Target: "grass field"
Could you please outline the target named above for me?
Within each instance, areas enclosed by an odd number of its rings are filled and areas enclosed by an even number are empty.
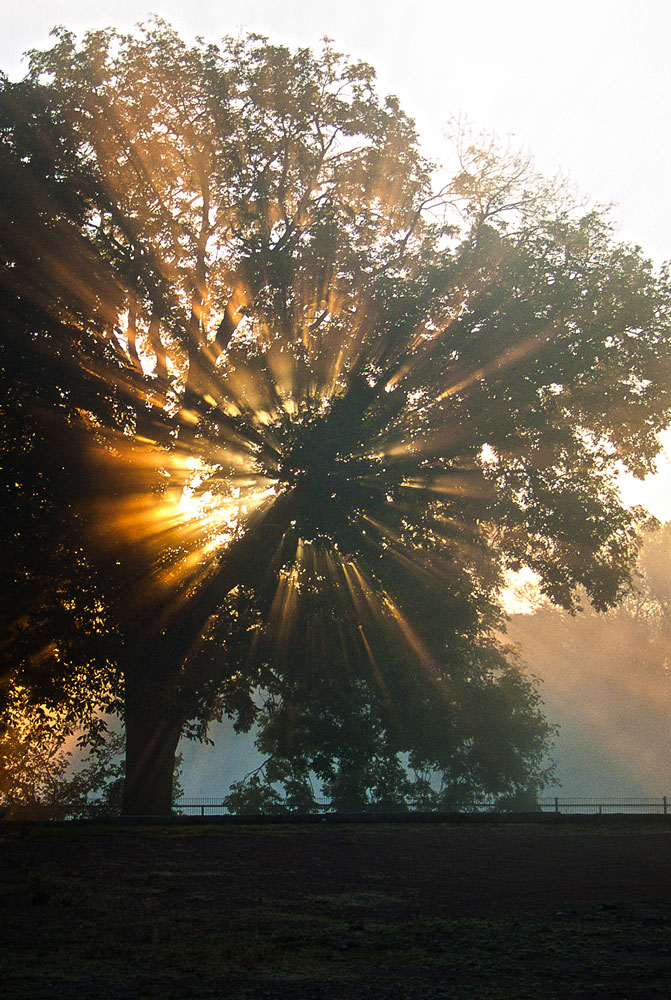
[[[372,998],[524,1000],[590,997],[668,1000],[671,995],[671,822],[600,821],[489,824],[228,826],[205,823],[146,826],[98,825],[0,825],[0,889],[1,893],[0,988],[3,998],[96,1000],[142,998],[297,998]]]

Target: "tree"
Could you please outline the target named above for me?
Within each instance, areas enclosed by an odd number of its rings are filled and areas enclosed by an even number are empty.
[[[424,704],[440,725],[442,700],[430,693],[460,673],[489,679],[471,707],[487,719],[486,686],[518,683],[493,636],[503,617],[496,598],[506,569],[530,565],[551,601],[574,609],[579,586],[600,609],[615,603],[627,586],[643,513],[623,508],[614,479],[622,465],[641,475],[650,467],[671,410],[669,284],[633,246],[617,243],[607,217],[574,207],[514,156],[497,153],[493,144],[461,142],[456,176],[437,192],[411,123],[394,98],[378,99],[371,67],[342,58],[327,42],[320,54],[274,46],[257,36],[189,47],[162,21],[153,20],[134,36],[92,31],[80,42],[61,28],[50,51],[33,53],[25,81],[1,84],[2,178],[9,210],[0,244],[0,281],[6,342],[2,371],[23,416],[59,447],[51,518],[39,531],[46,541],[67,525],[62,545],[70,619],[104,620],[104,635],[80,629],[85,654],[113,648],[117,697],[122,695],[128,748],[123,809],[134,814],[168,811],[175,749],[184,727],[201,732],[212,712],[230,711],[245,727],[254,716],[253,689],[271,686],[292,658],[326,664],[335,629],[339,646],[333,669],[428,676]],[[301,586],[324,591],[327,582],[338,603],[328,630],[318,600],[301,636],[293,629]],[[26,516],[41,488],[24,463],[27,502],[17,504],[14,539],[25,539]],[[57,693],[63,661],[46,652]],[[256,656],[272,636],[272,658]],[[74,584],[78,573],[89,577],[84,592]]]
[[[123,759],[123,737],[114,733],[93,759],[85,760],[79,768],[73,769],[72,751],[67,749],[50,728],[24,719],[19,725],[4,732],[0,741],[0,808],[4,817],[15,819],[51,819],[80,818],[98,815],[111,815],[118,812],[122,781]]]
[[[256,746],[265,758],[264,765],[236,787],[227,804],[237,811],[250,811],[261,793],[274,794],[282,787],[288,809],[314,808],[317,787],[340,810],[426,808],[462,809],[486,797],[503,801],[524,793],[537,793],[552,777],[547,758],[553,731],[544,718],[535,682],[525,677],[518,662],[458,606],[458,569],[442,589],[418,588],[415,575],[393,580],[395,558],[376,559],[377,585],[364,577],[365,569],[351,559],[334,574],[327,573],[328,551],[312,543],[301,559],[293,587],[291,619],[279,626],[272,613],[262,634],[257,634],[255,655],[273,668],[265,670],[264,697],[256,718]],[[339,589],[353,587],[355,615]],[[413,621],[413,657],[407,652],[408,622]],[[395,602],[388,597],[394,585]]]
[[[69,749],[59,733],[40,716],[26,714],[13,726],[5,726],[0,741],[0,814],[4,819],[57,820],[116,816],[120,811],[124,779],[125,740],[123,733],[113,732],[99,742],[89,756],[74,755],[74,740]],[[182,796],[181,775],[182,754],[177,754],[171,798],[173,802]]]

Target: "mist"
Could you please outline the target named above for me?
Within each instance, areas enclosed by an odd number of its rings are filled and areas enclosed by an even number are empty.
[[[506,638],[517,645],[524,661],[542,681],[541,691],[548,719],[559,726],[554,755],[560,796],[661,796],[671,789],[671,745],[668,737],[671,714],[671,653],[669,625],[669,561],[671,557],[671,523],[648,535],[642,551],[636,588],[619,607],[600,615],[587,606],[575,617],[548,606],[529,614],[512,615]]]

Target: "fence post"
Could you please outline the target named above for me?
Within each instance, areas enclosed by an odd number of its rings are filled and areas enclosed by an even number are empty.
[[[559,813],[559,802],[558,797],[555,797],[554,801],[555,809],[555,813]]]
[[[204,818],[205,808],[204,804],[201,804],[200,814],[202,818],[203,816]]]
[[[666,815],[668,814],[668,800],[667,795],[663,796],[663,814]]]

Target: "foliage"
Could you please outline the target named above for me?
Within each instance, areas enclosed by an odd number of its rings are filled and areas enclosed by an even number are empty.
[[[629,665],[622,668],[623,676],[630,674],[630,659],[634,656],[642,672],[660,674],[668,670],[670,661],[669,643],[671,635],[671,591],[669,586],[668,569],[671,558],[671,521],[653,526],[643,533],[641,548],[629,590],[617,606],[602,614],[585,607],[579,616],[568,618],[543,599],[532,580],[517,594],[518,598],[525,599],[531,613],[515,617],[515,632],[537,633],[540,641],[547,640],[548,632],[563,636],[555,641],[567,650],[573,646],[572,658],[584,658],[583,648],[594,646],[593,659],[604,658],[606,662],[619,654]]]
[[[623,603],[623,611],[638,620],[644,619],[649,623],[651,634],[661,643],[668,642],[671,635],[671,583],[669,577],[669,566],[671,562],[671,522],[666,521],[658,530],[653,530],[646,535],[638,563],[639,573],[631,592]],[[666,649],[663,655],[658,657],[662,663],[668,654]]]
[[[5,728],[0,739],[0,813],[7,819],[54,820],[117,816],[121,810],[123,783],[125,742],[123,733],[111,732],[98,742],[95,751],[84,757],[66,748],[67,744],[74,745],[74,740],[65,741],[42,722],[29,723],[24,719],[23,723],[13,728]],[[172,796],[173,803],[183,795],[180,770],[183,758],[180,753],[176,759]]]
[[[270,794],[276,807],[281,800],[289,810],[315,810],[315,786],[338,811],[395,811],[406,809],[460,811],[486,800],[501,808],[514,808],[515,801],[532,801],[553,777],[548,761],[554,731],[544,718],[535,680],[526,678],[511,652],[494,647],[475,661],[457,663],[455,658],[438,663],[430,674],[423,668],[411,673],[401,657],[383,659],[385,675],[353,677],[353,664],[314,662],[310,678],[283,671],[281,686],[267,696],[257,718],[256,748],[268,757],[263,767],[244,782],[235,783],[235,793],[226,804],[233,811],[247,811],[260,795]]]
[[[151,20],[133,36],[98,30],[78,40],[61,28],[50,51],[32,53],[28,77],[0,90],[0,174],[10,206],[0,240],[0,305],[6,344],[0,364],[20,425],[8,441],[11,546],[24,550],[16,565],[17,600],[4,687],[40,685],[40,670],[71,715],[95,719],[95,698],[124,711],[128,742],[125,809],[169,810],[172,757],[181,731],[204,737],[209,719],[226,711],[247,729],[258,714],[254,692],[266,691],[261,734],[300,802],[311,770],[345,803],[370,793],[379,803],[408,795],[398,761],[407,752],[412,770],[439,773],[451,797],[480,787],[501,795],[545,781],[540,761],[548,737],[535,690],[495,640],[503,619],[498,597],[506,570],[531,566],[549,600],[575,612],[582,591],[597,608],[610,607],[626,592],[645,514],[622,506],[615,480],[621,468],[647,472],[671,413],[669,275],[655,271],[636,247],[616,242],[607,216],[571,203],[519,158],[461,136],[456,177],[437,191],[411,122],[394,99],[377,97],[372,69],[332,50],[292,52],[256,36],[188,46],[161,20]],[[295,730],[292,750],[282,744],[288,719]],[[36,450],[28,462],[20,458],[21,438]],[[37,671],[30,644],[44,651]],[[70,682],[82,663],[86,680]],[[25,543],[37,527],[34,553]]]
[[[262,782],[258,775],[252,775],[248,780],[240,782],[233,782],[228,795],[224,798],[224,804],[231,813],[253,814],[263,814],[281,811],[282,805],[282,799],[278,792],[271,785],[267,785]]]
[[[76,512],[63,496],[77,487],[80,471],[72,454],[68,454],[69,437],[59,421],[67,419],[67,409],[57,405],[46,421],[39,421],[21,390],[11,377],[26,378],[17,347],[8,336],[0,347],[0,395],[3,513],[4,526],[5,584],[0,601],[4,638],[0,653],[0,695],[5,723],[15,727],[24,716],[39,716],[39,726],[47,738],[85,728],[92,746],[105,739],[100,709],[118,712],[120,686],[115,661],[116,643],[106,613],[102,586],[86,553],[78,527]],[[39,381],[39,372],[29,375]]]
[[[36,726],[23,726],[5,731],[0,740],[0,805],[6,818],[17,819],[52,819],[81,818],[99,815],[116,815],[120,810],[124,743],[122,735],[112,733],[96,755],[84,760],[79,768],[73,769],[72,751],[65,749],[61,740],[50,731],[42,731]]]

